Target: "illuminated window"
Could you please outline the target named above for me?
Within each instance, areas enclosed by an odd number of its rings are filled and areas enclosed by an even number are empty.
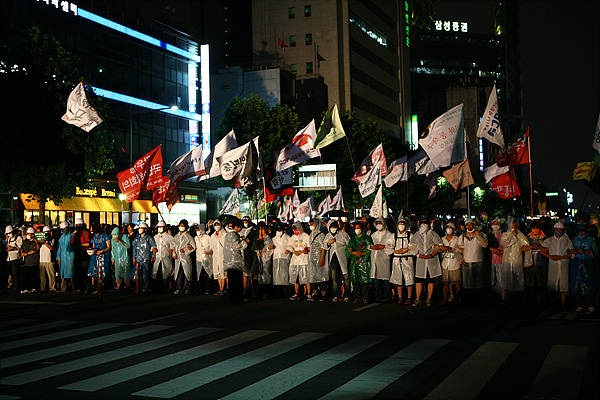
[[[310,17],[311,15],[311,5],[307,5],[304,7],[304,11],[305,17]]]

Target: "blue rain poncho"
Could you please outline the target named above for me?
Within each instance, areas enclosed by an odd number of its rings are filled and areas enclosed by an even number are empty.
[[[57,253],[57,260],[60,261],[60,277],[63,279],[69,279],[73,277],[74,268],[74,264],[75,250],[72,248],[71,243],[74,233],[69,230],[66,234],[63,230],[59,239],[59,243]]]

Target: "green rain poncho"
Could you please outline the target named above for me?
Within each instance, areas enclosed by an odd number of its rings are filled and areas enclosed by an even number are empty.
[[[130,242],[127,234],[120,235],[120,230],[116,227],[111,231],[111,260],[115,265],[115,279],[120,280],[129,278],[130,266],[130,261],[128,255],[128,250],[130,246]],[[119,237],[119,243],[114,239]]]
[[[371,274],[371,260],[369,247],[374,244],[371,238],[363,232],[360,237],[356,235],[351,238],[348,244],[346,251],[349,262],[348,269],[351,281],[355,284],[358,283],[372,283]],[[351,253],[357,251],[361,251],[365,255],[359,258],[357,256]]]

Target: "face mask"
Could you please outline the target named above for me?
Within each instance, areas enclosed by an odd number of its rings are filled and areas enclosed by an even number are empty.
[[[404,224],[398,224],[398,229],[400,232],[404,232],[406,228],[406,225]]]
[[[375,226],[378,231],[384,230],[383,229],[383,225],[381,224],[376,224]]]
[[[197,235],[199,236],[201,236],[205,233],[201,230],[197,230]]]
[[[113,240],[114,239],[118,239],[118,235],[112,235]]]
[[[228,234],[230,232],[233,230],[229,227],[226,227],[225,230]]]
[[[300,231],[298,229],[294,229],[293,231],[294,235],[299,235]]]
[[[331,228],[330,231],[332,235],[335,235],[338,230],[338,228]]]
[[[362,231],[361,229],[355,229],[355,232],[357,236],[361,235]]]
[[[139,228],[138,231],[140,234],[144,234],[145,230],[144,228]]]
[[[471,229],[467,229],[468,234],[469,233],[473,233],[474,231],[474,230],[472,227]]]
[[[309,225],[310,230],[312,231],[316,228],[315,227],[314,225]]]
[[[446,228],[445,232],[446,232],[447,235],[452,235],[453,233],[453,229],[451,228]]]
[[[500,226],[498,225],[492,225],[492,229],[493,231],[497,231],[500,230]]]
[[[10,237],[13,237],[14,235],[12,232],[7,234],[9,238]]]
[[[183,232],[187,229],[183,226],[179,226],[178,228],[180,232]]]
[[[32,235],[31,234],[27,234],[26,237],[27,239],[31,240],[32,239]]]
[[[215,225],[214,227],[215,231],[220,231],[221,229],[221,225]]]
[[[160,227],[158,229],[157,227],[158,233],[163,233],[164,232],[164,228]]]
[[[248,228],[249,224],[247,222],[243,222],[245,223],[243,224],[245,228]]]
[[[421,224],[419,227],[419,232],[424,233],[428,231],[429,227],[427,224]]]
[[[280,237],[283,236],[283,231],[277,231],[276,234],[276,236]]]
[[[554,232],[555,237],[559,238],[563,236],[564,232],[562,231],[557,230],[557,231]]]

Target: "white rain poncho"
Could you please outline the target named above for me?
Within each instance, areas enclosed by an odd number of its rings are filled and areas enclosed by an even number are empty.
[[[548,276],[547,289],[553,291],[565,292],[569,291],[569,268],[570,258],[555,261],[549,258]],[[567,255],[574,247],[571,240],[566,234],[561,235],[563,236],[557,237],[554,235],[546,239],[543,243],[543,247],[548,248],[548,255],[561,256]]]
[[[315,226],[310,235],[309,269],[309,278],[311,283],[324,282],[329,280],[329,271],[326,265],[319,266],[319,262],[321,258],[321,254],[326,234],[321,229],[321,221],[317,218],[313,219]]]
[[[294,251],[299,252],[303,252],[306,250],[310,251],[310,236],[304,232],[302,225],[298,220],[294,224],[294,229],[300,231],[298,235],[292,235],[288,242],[288,249],[292,254],[290,261],[290,279],[289,283],[292,284],[296,283],[303,284],[310,283],[308,270],[309,260],[308,252],[297,255],[293,253]]]
[[[199,227],[200,228],[197,234],[194,238],[195,243],[196,247],[196,270],[198,279],[200,278],[202,270],[206,271],[209,277],[213,277],[212,252],[210,242],[210,238],[205,232],[205,228],[204,224],[200,224]]]
[[[520,231],[516,231],[516,235],[510,230],[502,234],[501,239],[501,243],[503,247],[503,261],[499,278],[499,284],[504,290],[511,291],[524,291],[524,268],[522,246],[529,246],[529,241],[525,235]]]
[[[327,225],[328,232],[324,240],[323,249],[327,250],[326,261],[329,270],[331,265],[331,261],[334,254],[336,255],[341,270],[344,275],[348,274],[348,260],[346,252],[346,249],[350,240],[349,235],[339,227],[335,235],[330,232],[331,225],[336,221],[330,220]],[[334,238],[336,241],[329,246],[328,243]]]
[[[174,251],[174,237],[165,229],[162,233],[157,233],[154,237],[158,251],[155,256],[155,260],[152,272],[152,278],[155,279],[157,275],[159,268],[161,268],[161,274],[163,279],[166,279],[173,275],[173,267],[174,261],[171,253]]]
[[[412,235],[410,243],[416,245],[418,255],[428,255],[434,253],[434,245],[441,245],[442,241],[438,234],[431,229],[428,229],[425,233],[419,232]],[[415,277],[423,279],[427,278],[427,272],[429,272],[429,277],[433,278],[436,277],[441,276],[441,268],[439,258],[436,256],[428,259],[416,258],[416,266]]]
[[[375,225],[380,222],[384,225],[382,230],[376,230],[370,235],[373,241],[373,245],[384,245],[386,248],[379,250],[373,250],[371,247],[371,278],[376,279],[389,280],[391,275],[390,257],[393,252],[395,244],[394,235],[387,230],[384,218],[380,217],[375,221]]]
[[[182,268],[186,279],[189,283],[192,279],[192,275],[193,267],[191,255],[196,249],[194,240],[190,234],[186,231],[184,231],[176,234],[174,238],[174,250],[173,255],[176,255],[175,262],[175,279],[178,279],[180,271],[180,267]]]
[[[256,250],[258,258],[259,263],[259,267],[257,273],[258,283],[262,285],[267,285],[271,284],[272,280],[272,260],[274,252],[274,249],[269,247],[274,246],[273,240],[267,235],[262,239],[256,239],[256,245],[257,249]]]
[[[247,246],[247,242],[241,238],[241,237],[237,231],[233,230],[226,234],[223,249],[223,263],[225,271],[229,269],[234,269],[242,271],[244,266],[244,260],[243,251]]]
[[[226,276],[223,261],[223,249],[226,232],[222,229],[214,232],[210,237],[210,246],[213,253],[212,258],[213,272],[215,279],[226,279]]]
[[[488,246],[488,239],[476,229],[472,232],[473,236],[466,232],[462,235],[462,255],[465,265],[462,270],[462,286],[466,289],[476,289],[483,288],[489,281],[489,276],[486,280],[486,276],[484,268],[484,253],[483,249]]]
[[[289,266],[291,255],[290,253],[286,254],[285,252],[288,251],[288,244],[290,237],[284,232],[278,230],[276,234],[272,239],[275,248],[273,254],[273,285],[289,285]]]
[[[441,267],[449,271],[454,271],[460,269],[461,265],[462,256],[461,256],[459,247],[463,245],[462,236],[454,234],[450,240],[446,235],[442,237],[443,246],[452,248],[452,251],[441,251],[441,255],[442,259],[441,263]]]
[[[390,282],[398,286],[410,286],[414,285],[414,257],[417,252],[417,246],[414,244],[410,244],[411,233],[407,230],[400,232],[397,230],[396,234],[394,250],[408,249],[408,251],[402,254],[393,254],[392,267],[392,272],[390,278]]]

